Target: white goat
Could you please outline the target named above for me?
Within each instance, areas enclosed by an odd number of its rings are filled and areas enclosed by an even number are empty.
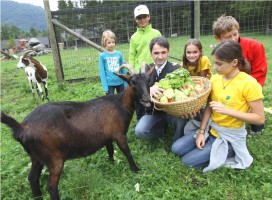
[[[23,68],[25,68],[25,71],[32,93],[34,93],[33,83],[36,83],[36,88],[39,95],[41,96],[42,100],[44,100],[44,97],[41,85],[41,83],[43,83],[45,92],[45,98],[49,100],[48,97],[47,81],[48,75],[47,68],[42,64],[38,61],[30,56],[28,56],[26,55],[34,50],[27,50],[20,58],[19,63],[18,61],[17,67],[18,69]]]

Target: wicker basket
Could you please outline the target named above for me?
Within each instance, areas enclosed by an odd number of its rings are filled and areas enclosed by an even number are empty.
[[[181,101],[176,102],[162,103],[152,98],[152,102],[154,103],[154,107],[158,110],[164,111],[165,112],[173,116],[180,117],[185,114],[186,114],[199,111],[203,106],[206,102],[209,95],[211,91],[211,83],[209,79],[207,78],[202,77],[198,76],[191,76],[192,79],[195,84],[199,84],[201,79],[203,80],[204,86],[204,92],[196,97],[189,97]]]

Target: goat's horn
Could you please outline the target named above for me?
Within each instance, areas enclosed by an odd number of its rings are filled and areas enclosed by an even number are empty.
[[[124,68],[128,69],[131,73],[132,75],[137,73],[135,69],[135,67],[134,69],[131,65],[127,64],[124,64],[120,67],[119,72],[120,74],[121,69]]]
[[[143,62],[140,69],[142,69],[140,71],[141,73],[145,73],[145,70],[147,66],[150,66],[145,62]]]
[[[23,55],[24,59],[26,57],[28,53],[33,52],[35,51],[33,50],[26,50]]]

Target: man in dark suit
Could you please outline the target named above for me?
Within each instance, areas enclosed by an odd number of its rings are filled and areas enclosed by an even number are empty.
[[[172,124],[175,132],[174,141],[183,135],[183,129],[187,121],[186,119],[178,118],[169,115],[161,111],[155,110],[153,104],[150,108],[145,108],[141,105],[137,105],[136,108],[137,119],[139,120],[135,128],[135,134],[137,138],[149,140],[156,139],[160,138],[163,134],[168,123]],[[155,82],[159,82],[161,79],[165,78],[166,74],[172,72],[177,69],[181,67],[180,65],[176,64],[175,65],[167,60],[169,55],[169,50],[170,46],[168,40],[164,36],[153,38],[150,44],[150,53],[154,61],[155,62],[146,67],[146,72],[151,67],[155,66],[155,70],[153,72],[150,76],[150,93],[152,97],[163,92],[163,90],[153,85]]]

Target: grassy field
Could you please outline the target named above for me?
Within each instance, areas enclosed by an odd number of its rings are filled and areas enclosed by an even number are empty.
[[[264,44],[269,64],[266,84],[264,89],[266,113],[266,128],[263,134],[248,138],[247,142],[250,152],[254,158],[252,166],[245,170],[235,170],[224,168],[205,174],[200,170],[184,167],[181,163],[179,158],[170,151],[173,136],[173,132],[170,127],[162,139],[150,142],[137,139],[134,135],[134,128],[137,122],[134,117],[127,134],[130,148],[135,161],[142,170],[137,174],[131,172],[127,160],[115,144],[115,164],[108,163],[105,147],[89,157],[66,161],[59,185],[61,199],[93,199],[97,200],[112,199],[130,200],[135,199],[139,200],[154,199],[215,199],[272,200],[272,116],[272,55],[271,36],[253,36]],[[24,200],[31,199],[32,195],[27,177],[31,166],[30,160],[20,144],[14,140],[9,129],[5,125],[1,125],[1,199],[5,200],[12,199]],[[1,66],[1,109],[20,121],[36,107],[44,103],[37,96],[33,97],[31,93],[23,70],[16,70],[17,61],[2,61]],[[89,80],[71,83],[66,82],[57,83],[54,70],[52,54],[36,58],[46,65],[50,74],[48,82],[50,101],[85,101],[103,95],[100,83]],[[188,38],[183,37],[170,39],[171,47],[171,56],[180,57],[183,50],[183,44]],[[209,45],[217,43],[210,35],[201,37],[205,55],[209,56],[212,49]],[[50,199],[46,189],[48,172],[46,168],[42,171],[41,184],[44,199]],[[123,52],[127,52],[126,45],[118,46]],[[140,186],[140,192],[135,191],[135,186],[138,182]]]

